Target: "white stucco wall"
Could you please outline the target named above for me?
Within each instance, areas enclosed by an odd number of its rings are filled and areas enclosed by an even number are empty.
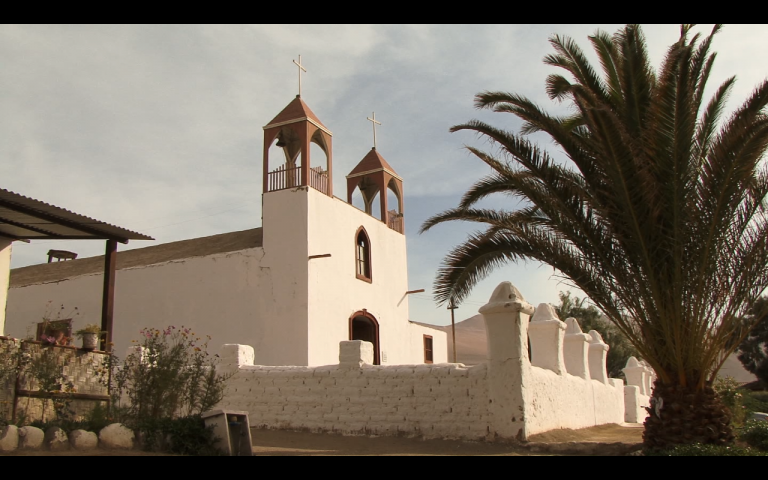
[[[12,240],[8,239],[4,237],[0,237],[0,336],[4,335],[6,312],[6,305],[9,281],[10,267],[12,244]]]
[[[299,349],[286,345],[281,348],[268,341],[269,333],[259,319],[264,317],[263,312],[275,311],[273,306],[267,303],[280,301],[281,297],[263,296],[258,293],[269,289],[269,277],[258,265],[264,251],[260,247],[241,251],[175,261],[116,271],[116,281],[113,342],[118,355],[122,355],[130,345],[131,340],[139,338],[139,330],[145,327],[164,328],[170,325],[191,327],[197,335],[212,335],[210,352],[214,353],[222,343],[234,341],[247,341],[253,344],[263,356],[273,355],[284,358],[294,353],[299,354]],[[92,274],[63,281],[9,289],[7,335],[21,338],[34,333],[34,325],[41,320],[47,300],[51,300],[54,306],[64,303],[66,312],[77,306],[80,314],[73,322],[73,331],[89,323],[100,323],[103,274]]]
[[[332,199],[314,190],[298,189],[273,192],[264,195],[264,228],[263,247],[119,270],[116,274],[113,342],[120,356],[144,327],[164,328],[170,325],[191,327],[199,335],[211,335],[212,352],[225,342],[253,345],[256,363],[268,365],[327,365],[338,361],[338,342],[349,339],[349,316],[364,307],[377,318],[380,326],[380,341],[388,364],[423,363],[423,334],[433,336],[435,363],[446,362],[446,335],[442,331],[412,324],[408,320],[405,238],[374,218],[337,199]],[[34,333],[49,300],[55,307],[63,303],[67,312],[77,306],[80,313],[72,325],[75,330],[89,323],[100,323],[103,274],[91,274],[56,282],[13,288],[8,293],[8,335],[23,338]],[[363,223],[372,242],[373,284],[355,279],[355,232]],[[308,260],[308,255],[331,253],[333,257]]]
[[[595,380],[587,380],[568,374],[558,375],[552,371],[531,366],[531,380],[526,393],[530,408],[526,408],[526,434],[531,435],[558,428],[578,429],[597,425],[624,422],[624,386],[622,380],[612,379],[617,383],[607,385]]]
[[[406,241],[405,236],[391,229],[384,223],[340,199],[310,189],[298,193],[307,194],[309,255],[331,254],[332,257],[309,259],[309,313],[310,319],[309,346],[310,366],[336,363],[338,356],[338,341],[349,339],[349,318],[353,314],[364,309],[376,318],[380,331],[379,336],[382,364],[412,364],[424,362],[423,335],[432,335],[434,344],[434,363],[447,362],[447,337],[444,332],[409,323],[407,263]],[[365,230],[371,243],[371,284],[356,278],[356,234],[361,225]]]

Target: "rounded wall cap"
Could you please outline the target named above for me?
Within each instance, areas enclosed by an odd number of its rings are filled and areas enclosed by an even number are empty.
[[[492,313],[496,313],[508,311],[520,311],[529,315],[534,313],[534,309],[532,305],[527,302],[517,288],[506,280],[498,285],[490,297],[489,303],[480,308],[479,312],[483,314]]]

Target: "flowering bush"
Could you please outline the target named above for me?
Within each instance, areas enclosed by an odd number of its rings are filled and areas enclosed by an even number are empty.
[[[747,443],[748,445],[764,452],[768,452],[768,421],[762,420],[748,420],[739,433],[739,439]]]
[[[163,330],[148,328],[141,330],[141,341],[135,341],[134,352],[126,357],[121,368],[112,375],[112,390],[116,405],[124,410],[126,416],[134,421],[167,418],[175,418],[202,414],[222,400],[226,381],[232,375],[221,375],[216,372],[217,356],[212,356],[207,352],[209,336],[204,340],[193,332],[190,328],[170,326]],[[127,406],[120,404],[124,396],[129,401]]]

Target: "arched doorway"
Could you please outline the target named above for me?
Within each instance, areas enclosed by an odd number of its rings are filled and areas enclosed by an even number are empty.
[[[378,323],[374,316],[369,313],[365,310],[356,312],[349,318],[349,340],[361,340],[369,342],[373,344],[374,361],[374,365],[380,365],[379,327]]]

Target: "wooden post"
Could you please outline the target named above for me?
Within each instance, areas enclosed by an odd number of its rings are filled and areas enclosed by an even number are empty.
[[[451,319],[452,333],[453,359],[453,363],[457,363],[456,347],[455,330],[454,310],[457,308],[451,299],[448,309],[451,310]]]
[[[24,342],[20,342],[19,345],[18,355],[16,367],[16,373],[14,383],[14,391],[12,399],[12,409],[11,422],[15,424],[17,420],[18,392],[21,385],[20,381],[21,369],[23,353],[23,346]]]
[[[107,352],[111,351],[113,328],[114,297],[115,287],[117,240],[107,240],[106,245],[104,272],[104,283],[102,305],[102,316],[101,329],[106,332],[105,337],[101,342],[101,350]]]

